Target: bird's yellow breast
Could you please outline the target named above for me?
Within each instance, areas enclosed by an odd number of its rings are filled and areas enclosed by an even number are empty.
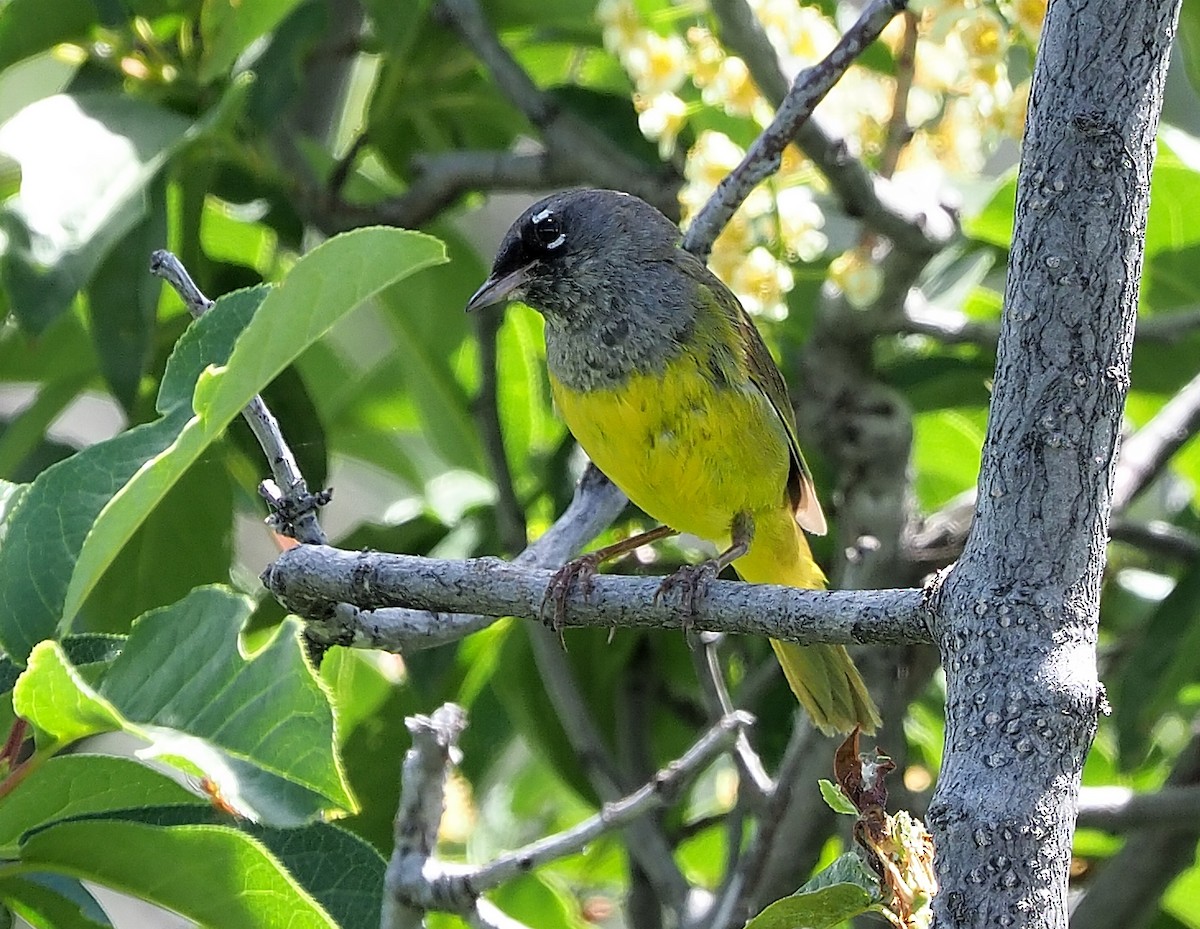
[[[661,374],[635,375],[615,389],[576,391],[550,376],[555,403],[572,433],[595,464],[650,516],[673,528],[723,544],[728,541],[731,520],[738,512],[775,515],[786,509],[786,485],[790,462],[786,432],[766,398],[752,384],[716,386],[700,369],[695,359],[684,356],[670,363]]]

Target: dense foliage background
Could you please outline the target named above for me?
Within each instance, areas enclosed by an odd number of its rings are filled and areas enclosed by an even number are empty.
[[[321,520],[334,545],[449,557],[516,553],[561,513],[584,463],[549,405],[538,317],[524,306],[476,320],[462,314],[504,228],[536,191],[583,183],[634,189],[686,222],[769,120],[773,101],[719,38],[730,3],[604,0],[446,2],[378,0],[9,0],[0,7],[0,602],[6,779],[0,781],[0,901],[37,927],[110,926],[83,879],[149,899],[207,925],[376,925],[406,737],[403,718],[455,700],[471,714],[441,833],[442,854],[474,861],[574,823],[593,810],[597,795],[546,697],[522,621],[504,620],[458,643],[399,656],[335,647],[316,671],[305,664],[297,628],[256,579],[276,548],[256,488],[267,469],[237,411],[261,389],[313,486],[337,488]],[[755,315],[792,385],[812,460],[834,516],[879,463],[905,463],[893,527],[815,543],[835,585],[905,586],[953,560],[978,469],[1015,191],[1014,162],[1044,3],[927,0],[896,20],[817,111],[827,132],[913,204],[948,202],[960,211],[964,233],[924,266],[913,293],[889,310],[886,246],[798,148],[734,217],[710,260]],[[1200,659],[1200,446],[1189,442],[1117,517],[1106,582],[1101,667],[1112,705],[1089,759],[1084,784],[1156,791],[1192,743]],[[1138,430],[1197,375],[1200,332],[1200,103],[1192,87],[1200,11],[1188,0],[1156,161],[1128,426]],[[631,787],[683,752],[712,721],[692,652],[682,636],[574,631],[566,651],[593,717]],[[496,890],[494,903],[532,926],[621,925],[639,883],[617,834]],[[912,438],[899,449],[862,439],[862,459],[848,464],[835,406],[812,406],[804,349],[833,293],[860,329],[862,391],[885,391]],[[935,780],[943,739],[936,655],[911,648],[864,659],[894,721],[879,743],[898,763],[893,796],[919,814]],[[723,759],[659,823],[690,883],[717,888],[742,830],[736,769]],[[772,771],[788,745],[795,705],[763,641],[723,641],[718,654],[736,701],[758,717],[753,741]],[[857,12],[852,3],[748,2],[789,75],[823,57]],[[193,327],[179,299],[146,271],[153,248],[175,251],[210,298],[239,291]],[[1155,927],[1200,926],[1199,869],[1187,868],[1162,896]],[[834,860],[846,843],[830,812],[796,838],[803,873]],[[1087,827],[1075,845],[1080,888],[1124,837]],[[696,554],[685,542],[621,567],[658,573]],[[135,760],[87,740],[123,731],[146,745]],[[856,570],[876,544],[894,552],[883,575]],[[489,36],[530,84],[515,83],[487,55]],[[384,223],[425,233],[370,229],[316,245],[333,232]],[[630,510],[603,539],[649,525]],[[184,773],[181,787],[144,762],[153,757]]]

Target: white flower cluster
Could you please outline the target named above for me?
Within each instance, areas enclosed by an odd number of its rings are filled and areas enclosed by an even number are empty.
[[[896,174],[903,182],[935,190],[952,180],[977,174],[989,153],[1002,138],[1020,138],[1028,97],[1028,80],[1013,86],[1007,74],[1011,48],[1019,43],[1033,49],[1045,14],[1046,0],[913,0],[911,7],[920,22],[905,116],[912,133],[895,156]],[[745,61],[726,52],[708,27],[703,9],[691,15],[683,7],[673,8],[666,32],[645,24],[632,0],[600,0],[597,10],[606,48],[618,57],[635,86],[633,97],[643,135],[658,143],[662,158],[673,156],[682,130],[698,115],[707,106],[756,130],[771,120],[773,109],[754,83]],[[786,313],[785,300],[794,283],[789,261],[817,261],[826,253],[825,218],[811,190],[822,182],[799,151],[788,148],[780,171],[747,199],[715,244],[709,264],[752,312],[778,318]],[[845,75],[820,108],[822,123],[872,164],[887,143],[897,80],[858,64]],[[789,77],[821,60],[838,41],[838,28],[819,8],[791,0],[748,0]],[[745,152],[727,133],[701,126],[685,158],[685,184],[679,196],[685,221],[695,214]],[[878,295],[880,280],[867,247],[853,249],[831,261],[830,278],[855,305],[867,305]],[[904,43],[905,20],[898,16],[882,36],[897,56]]]

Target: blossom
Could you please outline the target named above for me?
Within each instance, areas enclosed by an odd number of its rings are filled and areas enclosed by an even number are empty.
[[[640,130],[645,137],[658,143],[660,158],[668,158],[674,151],[678,134],[686,123],[687,113],[687,104],[675,94],[663,92],[649,99],[639,96],[635,98],[635,106],[639,112],[638,122]]]
[[[624,49],[621,57],[624,65],[639,92],[648,96],[655,96],[661,93],[673,93],[680,88],[687,77],[688,49],[682,38],[674,34],[663,36],[649,30],[642,30]]]

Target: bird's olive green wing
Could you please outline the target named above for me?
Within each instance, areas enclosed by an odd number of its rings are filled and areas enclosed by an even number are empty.
[[[788,490],[797,522],[808,532],[822,536],[827,530],[827,523],[815,490],[811,472],[804,458],[797,435],[794,415],[784,379],[757,329],[734,294],[700,262],[689,255],[681,262],[682,268],[710,299],[702,302],[714,306],[729,323],[734,341],[741,349],[745,373],[754,385],[766,398],[783,424],[788,440],[792,464],[788,481]]]

